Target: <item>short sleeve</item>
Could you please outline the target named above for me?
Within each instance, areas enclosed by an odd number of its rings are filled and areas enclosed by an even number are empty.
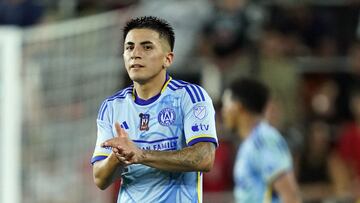
[[[262,174],[265,181],[269,183],[274,181],[280,174],[287,171],[292,170],[292,161],[290,153],[288,148],[286,142],[281,135],[277,134],[268,134],[263,137],[262,141],[263,145],[260,150],[261,155],[261,159],[260,168]]]
[[[97,138],[95,148],[93,155],[91,159],[91,164],[93,164],[97,161],[103,160],[104,159],[109,156],[112,150],[108,147],[109,148],[104,148],[100,146],[103,142],[114,137],[112,129],[112,127],[110,119],[111,118],[110,113],[109,104],[105,101],[101,106],[99,110],[99,112],[97,120]]]
[[[183,103],[182,107],[184,112],[184,129],[187,146],[191,146],[199,142],[213,142],[217,147],[218,143],[216,132],[215,121],[215,111],[211,99],[208,95],[204,89],[197,85],[190,84],[185,87],[186,92],[184,96]]]

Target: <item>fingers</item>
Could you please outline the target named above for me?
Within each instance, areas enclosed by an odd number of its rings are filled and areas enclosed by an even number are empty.
[[[119,147],[116,147],[112,148],[112,151],[117,155],[121,156],[125,156],[126,154],[122,148],[118,146]]]
[[[115,147],[116,145],[116,143],[115,138],[114,138],[107,140],[101,144],[101,147]]]
[[[120,136],[121,137],[128,137],[128,135],[124,129],[122,128],[120,128],[121,133]]]
[[[115,124],[115,127],[117,134],[118,137],[127,137],[127,133],[126,132],[117,121]]]
[[[134,157],[135,153],[133,152],[125,153],[123,149],[119,146],[112,149],[112,150],[116,156],[119,161],[127,165],[131,164],[132,162],[132,158]]]
[[[104,148],[107,147],[109,147],[110,146],[108,142],[107,141],[102,143],[101,144],[100,146]]]
[[[115,127],[117,134],[117,135],[119,138],[122,132],[122,129],[120,124],[117,122],[115,123]]]
[[[130,160],[134,157],[135,153],[133,152],[132,152],[125,154],[125,156],[126,160]]]
[[[101,147],[116,147],[116,146],[118,142],[117,138],[121,137],[124,138],[128,138],[128,134],[126,132],[121,126],[118,122],[115,123],[116,137],[113,138],[105,141],[105,142],[101,144]]]
[[[129,161],[127,161],[125,157],[119,156],[117,155],[116,157],[120,162],[124,164],[129,165]]]
[[[132,158],[127,158],[130,156],[124,156],[116,155],[116,156],[118,160],[126,165],[129,165],[133,163],[132,156],[130,157]]]

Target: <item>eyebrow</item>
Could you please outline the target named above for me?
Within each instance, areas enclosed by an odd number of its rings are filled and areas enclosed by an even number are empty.
[[[141,45],[152,44],[154,43],[150,41],[144,41],[140,43]],[[127,42],[126,45],[133,45],[136,43],[129,41],[131,42]]]

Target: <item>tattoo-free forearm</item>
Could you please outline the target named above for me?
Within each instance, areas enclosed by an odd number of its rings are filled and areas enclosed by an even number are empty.
[[[93,168],[93,178],[95,183],[99,188],[103,190],[107,188],[110,185],[117,179],[121,177],[121,173],[123,169],[123,167],[117,159],[115,155],[112,153],[105,159],[94,163]]]
[[[285,172],[282,174],[274,181],[273,186],[275,190],[278,194],[282,202],[287,203],[300,203],[302,202],[301,197],[299,193],[297,183],[295,179],[294,175],[292,171],[287,171],[289,172]]]
[[[199,171],[208,172],[212,168],[215,157],[215,147],[213,143],[207,142],[201,142],[194,145],[180,150],[174,151],[158,151],[144,150],[140,158],[139,163],[145,165],[163,170],[170,171],[176,171],[180,172],[189,171]]]

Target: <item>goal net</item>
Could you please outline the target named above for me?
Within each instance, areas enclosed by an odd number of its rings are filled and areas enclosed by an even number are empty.
[[[1,109],[0,124],[0,149],[4,158],[0,165],[0,202],[29,203],[108,202],[112,194],[98,190],[93,182],[90,161],[96,138],[96,119],[98,108],[102,100],[123,85],[123,67],[120,55],[121,29],[130,12],[117,11],[50,25],[43,25],[23,30],[9,27],[0,29],[0,105]]]

